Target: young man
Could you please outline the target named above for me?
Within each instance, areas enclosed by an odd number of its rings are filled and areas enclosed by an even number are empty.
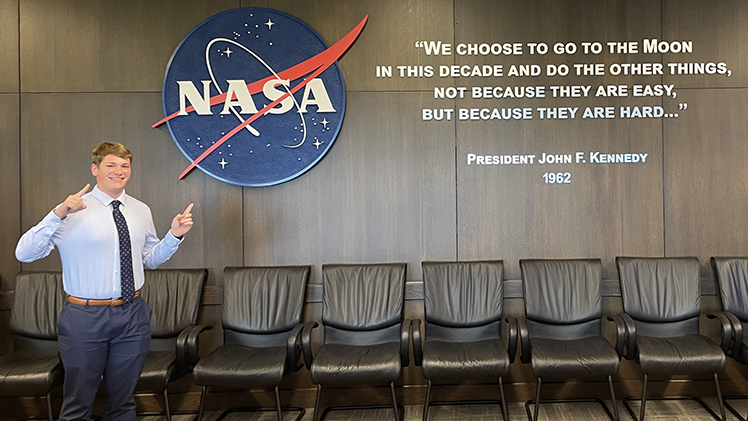
[[[170,258],[177,249],[182,237],[192,228],[191,204],[173,219],[170,230],[162,240],[158,239],[149,207],[125,193],[124,189],[130,177],[132,153],[120,143],[105,142],[93,149],[91,171],[96,179],[96,185],[90,193],[88,184],[78,192],[69,196],[40,222],[21,237],[16,249],[16,257],[23,262],[30,262],[47,256],[57,246],[63,265],[63,286],[69,298],[58,318],[58,343],[65,374],[60,420],[90,420],[92,407],[102,376],[107,390],[106,419],[136,421],[134,389],[143,367],[150,343],[150,306],[139,297],[144,280],[143,266],[154,269]]]

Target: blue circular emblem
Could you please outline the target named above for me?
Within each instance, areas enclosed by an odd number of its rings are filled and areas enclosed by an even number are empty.
[[[268,186],[285,182],[301,175],[322,159],[335,140],[341,127],[345,110],[345,89],[343,77],[336,60],[340,55],[327,46],[320,36],[302,21],[285,13],[265,8],[249,7],[225,11],[207,19],[194,28],[179,44],[167,65],[162,96],[166,123],[174,140],[184,155],[198,168],[221,181],[243,186]]]

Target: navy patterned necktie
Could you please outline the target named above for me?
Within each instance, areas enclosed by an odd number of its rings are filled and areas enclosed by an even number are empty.
[[[120,262],[121,284],[121,293],[123,298],[128,302],[134,298],[135,290],[132,263],[132,259],[131,242],[129,232],[125,218],[119,209],[121,202],[117,200],[111,201],[113,208],[113,217],[117,228],[119,240]]]

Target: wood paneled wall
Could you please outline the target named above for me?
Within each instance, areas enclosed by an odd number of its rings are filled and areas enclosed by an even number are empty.
[[[19,173],[20,166],[19,151],[19,117],[20,113],[18,23],[18,2],[14,0],[0,0],[0,141],[3,148],[0,158],[0,196],[7,199],[7,204],[0,213],[0,302],[7,302],[7,297],[2,292],[12,289],[15,275],[22,267],[14,256],[15,245],[21,229],[20,219],[21,215]],[[0,309],[0,346],[0,354],[12,351],[12,341],[6,339],[10,337],[9,324],[9,311]]]
[[[18,0],[0,0],[0,57],[4,58],[0,62],[0,93],[18,93],[19,89],[19,25]]]
[[[244,260],[253,264],[301,264],[312,261],[319,272],[322,263],[345,262],[408,262],[408,279],[421,279],[421,260],[455,260],[455,211],[454,128],[449,122],[429,123],[412,121],[412,110],[421,108],[428,94],[420,93],[379,93],[349,92],[346,119],[338,141],[321,163],[311,171],[293,182],[262,189],[245,189],[245,237]]]
[[[11,290],[19,270],[60,269],[58,255],[23,266],[13,258],[17,238],[70,193],[91,182],[89,152],[104,139],[122,142],[134,152],[133,175],[127,190],[151,206],[158,231],[164,234],[173,215],[194,201],[195,227],[166,267],[208,267],[211,285],[220,285],[224,266],[314,264],[313,282],[319,283],[322,263],[407,261],[409,280],[421,279],[421,260],[504,259],[507,279],[519,279],[519,258],[601,257],[606,278],[617,278],[614,260],[617,255],[666,256],[699,256],[703,278],[711,279],[710,255],[748,255],[745,218],[748,167],[745,163],[748,113],[748,2],[741,0],[608,0],[459,0],[319,0],[187,0],[104,2],[96,0],[0,0],[0,194],[6,201],[0,220],[0,292]],[[220,11],[241,6],[269,7],[290,13],[310,25],[331,45],[368,14],[369,21],[357,43],[339,60],[348,92],[345,122],[334,147],[311,171],[293,181],[268,188],[247,188],[221,183],[197,170],[181,181],[176,178],[187,163],[165,128],[153,129],[149,126],[162,117],[160,90],[167,61],[180,40],[197,24]],[[605,63],[727,61],[732,76],[542,76],[518,79],[376,78],[376,65],[529,64],[573,64],[587,61]],[[621,54],[501,57],[427,56],[413,47],[414,41],[473,42],[533,42],[640,41],[645,38],[694,41],[694,54]],[[689,105],[678,118],[502,121],[422,121],[420,109],[431,108],[658,105],[673,113],[681,102]],[[434,99],[435,86],[585,85],[674,83],[678,98],[454,99]],[[592,151],[649,153],[646,165],[549,165],[480,167],[467,165],[466,154],[567,154]],[[561,186],[542,183],[546,171],[571,171],[573,183]],[[10,350],[6,311],[0,311],[0,353]],[[216,307],[205,310],[202,321],[217,324],[221,314]],[[606,312],[618,311],[617,297],[607,297]],[[308,388],[308,380],[300,374],[290,384]],[[414,370],[405,376],[405,382],[423,382]],[[509,312],[522,313],[521,301],[508,305]],[[515,381],[525,381],[528,373],[519,367]],[[219,335],[212,335],[206,350],[221,342]],[[423,314],[416,302],[411,313]],[[319,317],[313,305],[308,317]]]

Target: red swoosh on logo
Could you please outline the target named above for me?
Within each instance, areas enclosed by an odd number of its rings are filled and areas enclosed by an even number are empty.
[[[362,31],[368,19],[367,14],[358,25],[339,41],[324,51],[290,68],[278,73],[280,79],[296,80],[312,72],[310,76],[274,101],[269,104],[226,134],[197,158],[180,174],[179,179],[183,178],[206,157],[227,140],[263,115],[268,111],[302,88],[310,81],[323,72],[343,55],[355,41]],[[270,76],[247,85],[250,93],[254,94],[262,91],[262,88],[267,81],[277,77]],[[210,98],[210,106],[226,102],[225,93]],[[178,116],[178,111],[152,125],[154,128]],[[185,109],[187,113],[194,111],[194,107],[190,106]]]

